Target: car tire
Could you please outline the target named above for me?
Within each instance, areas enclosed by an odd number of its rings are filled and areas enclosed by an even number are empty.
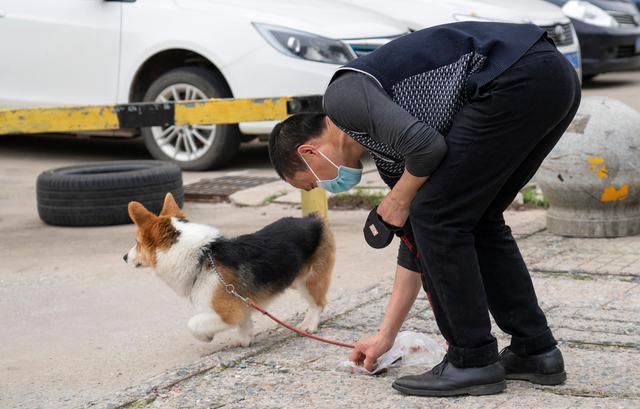
[[[160,212],[166,193],[171,192],[179,205],[182,206],[184,199],[181,170],[178,166],[165,162],[148,160],[150,161],[117,161],[58,168],[42,172],[37,179],[37,207],[40,218],[47,224],[61,226],[100,226],[132,223],[128,214],[128,203],[136,200],[156,214]]]
[[[177,127],[156,127],[142,128],[141,133],[148,151],[155,159],[173,162],[184,170],[200,171],[223,167],[233,159],[239,148],[241,141],[238,125],[196,125]],[[156,102],[199,99],[230,97],[230,93],[224,82],[213,72],[201,67],[185,67],[172,70],[162,75],[151,84],[142,99],[146,102]],[[205,145],[203,138],[211,145]],[[186,141],[193,141],[193,146]]]

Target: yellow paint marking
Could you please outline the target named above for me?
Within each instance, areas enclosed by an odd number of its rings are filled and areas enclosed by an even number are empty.
[[[591,157],[587,159],[587,162],[593,165],[591,169],[592,170],[594,170],[596,165],[604,163],[604,158],[598,157]]]
[[[597,178],[604,179],[608,178],[608,171],[604,163],[604,158],[598,157],[591,157],[587,159],[587,163],[589,163],[589,170],[595,174]]]
[[[608,178],[608,172],[606,166],[603,165],[600,169],[596,174],[597,177],[601,179],[605,179]]]
[[[117,129],[119,124],[117,115],[111,107],[98,106],[88,107],[64,108],[41,108],[25,110],[0,110],[0,134],[19,133],[67,132],[88,130]]]
[[[600,198],[604,202],[617,201],[626,199],[628,196],[628,184],[623,184],[621,188],[618,189],[614,186],[606,186]]]
[[[230,124],[251,121],[273,120],[284,119],[288,116],[287,111],[287,102],[290,98],[274,98],[272,99],[221,99],[190,103],[180,104],[176,104],[175,109],[175,119],[176,125],[195,124]]]

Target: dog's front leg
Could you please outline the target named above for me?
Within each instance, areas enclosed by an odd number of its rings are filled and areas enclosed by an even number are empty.
[[[205,312],[193,316],[189,321],[187,326],[193,336],[199,340],[205,342],[211,342],[216,334],[227,329],[231,328],[231,326],[223,321],[218,314],[211,312]]]
[[[239,324],[238,330],[240,341],[239,341],[241,346],[246,347],[250,346],[252,341],[253,331],[253,322],[251,318],[251,314],[247,314],[247,315],[244,321]]]

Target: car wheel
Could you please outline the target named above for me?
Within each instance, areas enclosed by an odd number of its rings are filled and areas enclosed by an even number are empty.
[[[171,161],[184,170],[204,170],[223,167],[234,157],[238,150],[241,140],[237,125],[199,125],[177,126],[172,125],[167,127],[150,127],[141,129],[146,147],[153,157],[160,160]],[[228,97],[229,94],[225,85],[215,74],[208,70],[200,67],[185,67],[170,71],[163,75],[153,82],[145,94],[144,101],[153,102],[170,102],[192,100],[205,100],[216,97]]]
[[[166,193],[171,192],[181,207],[184,199],[181,169],[175,165],[167,162],[148,160],[150,161],[119,161],[58,168],[42,172],[37,179],[37,207],[40,218],[47,224],[63,226],[94,226],[124,224],[131,223],[128,213],[128,203],[136,200],[156,214],[161,210]]]

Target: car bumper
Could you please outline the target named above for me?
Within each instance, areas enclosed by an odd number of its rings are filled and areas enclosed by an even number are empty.
[[[576,20],[572,20],[581,45],[582,67],[583,75],[593,75],[607,72],[632,70],[640,68],[640,28],[607,28],[590,25]]]

